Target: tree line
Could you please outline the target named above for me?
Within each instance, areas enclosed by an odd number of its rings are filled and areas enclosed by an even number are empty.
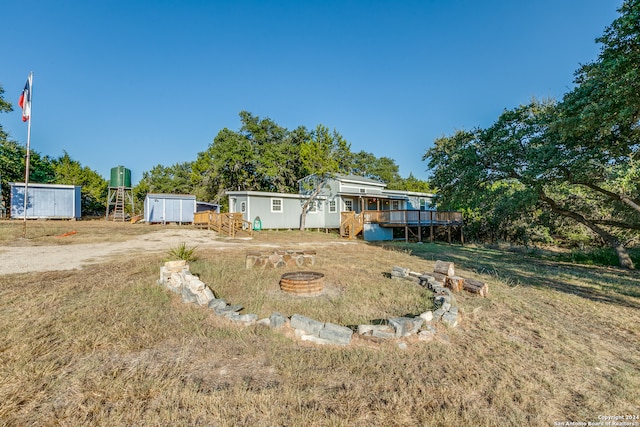
[[[637,242],[640,225],[640,169],[638,163],[640,141],[640,0],[626,0],[618,11],[619,16],[596,41],[602,45],[597,59],[580,67],[575,73],[574,88],[559,100],[533,100],[529,103],[503,112],[490,127],[456,132],[452,135],[439,138],[423,157],[432,173],[431,182],[438,190],[441,206],[465,211],[466,233],[483,240],[505,240],[523,243],[551,241],[557,238],[578,242],[595,240],[614,249],[622,267],[634,268],[626,248]]]
[[[194,161],[178,163],[169,166],[157,165],[142,174],[142,179],[132,188],[137,212],[141,212],[146,193],[195,194],[198,200],[221,204],[225,208],[228,202],[224,192],[231,190],[245,190],[295,193],[299,191],[298,181],[311,174],[325,176],[337,173],[354,174],[385,182],[392,189],[427,192],[431,190],[428,182],[415,178],[411,173],[407,178],[400,177],[398,165],[389,157],[378,157],[366,151],[352,152],[349,144],[337,131],[318,124],[312,131],[302,126],[289,130],[279,125],[269,118],[261,118],[245,111],[239,113],[241,125],[239,130],[222,129],[204,151],[198,153]],[[75,160],[65,151],[62,156],[56,158],[31,151],[30,182],[75,185],[81,185],[82,216],[97,216],[105,214],[108,182],[95,171]],[[15,141],[11,140],[0,124],[0,178],[2,186],[2,200],[7,208],[10,202],[8,182],[24,182],[26,149]],[[4,99],[2,86],[0,88],[0,112],[12,112],[12,106]]]
[[[226,204],[225,192],[229,190],[247,190],[297,193],[299,180],[311,174],[322,176],[336,173],[353,174],[383,181],[392,189],[438,193],[440,208],[463,211],[465,218],[465,236],[480,241],[508,241],[520,244],[565,242],[607,245],[615,250],[621,267],[634,268],[626,247],[636,244],[640,227],[640,168],[638,164],[640,139],[640,0],[625,0],[619,10],[619,16],[596,41],[602,47],[596,60],[579,67],[574,76],[575,87],[559,100],[536,100],[505,111],[489,127],[462,130],[436,140],[423,156],[431,175],[428,182],[413,177],[401,178],[395,160],[363,151],[352,152],[350,144],[336,131],[321,125],[309,130],[302,125],[290,131],[268,118],[261,118],[245,111],[239,112],[241,127],[236,131],[225,128],[218,133],[209,146],[192,161],[167,166],[158,165],[143,173],[133,192],[140,207],[147,192],[195,194],[199,200]],[[82,185],[83,214],[103,214],[108,182],[64,153],[59,159],[33,152],[31,181]],[[0,125],[0,169],[3,201],[9,205],[7,182],[24,180],[24,148],[9,138]],[[11,111],[11,105],[5,101],[0,86],[0,112]]]
[[[427,192],[431,190],[428,182],[415,178],[411,173],[406,179],[400,176],[398,166],[392,158],[378,157],[366,151],[352,152],[350,145],[336,129],[332,130],[321,124],[310,130],[303,126],[290,130],[279,125],[270,118],[263,118],[242,110],[239,114],[241,125],[238,131],[225,128],[220,131],[206,150],[199,153],[194,161],[178,163],[170,166],[157,165],[143,174],[135,192],[139,201],[148,193],[184,193],[195,194],[198,200],[218,203],[224,206],[228,203],[225,192],[230,190],[265,191],[287,193],[298,193],[299,181],[309,175],[353,174],[385,182],[392,189]]]

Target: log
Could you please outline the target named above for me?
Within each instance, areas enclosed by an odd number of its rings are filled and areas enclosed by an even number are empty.
[[[427,279],[428,281],[428,277],[434,278],[437,281],[443,284],[447,276],[442,274],[433,272],[434,273],[428,272],[424,272],[423,274],[422,272],[422,277]]]
[[[434,272],[437,273],[442,274],[446,276],[455,276],[455,274],[454,263],[446,262],[438,260],[437,260],[434,267]]]
[[[465,279],[465,284],[464,282],[463,287],[474,288],[481,288],[485,286],[485,284],[481,283],[477,283],[469,282],[468,279]]]
[[[480,281],[473,279],[465,279],[463,285],[463,289],[467,291],[472,293],[476,293],[483,297],[488,297],[489,291],[488,285]]]
[[[462,291],[464,282],[466,280],[461,277],[456,276],[446,277],[445,285],[446,287],[451,289],[453,293],[454,292],[458,292]]]

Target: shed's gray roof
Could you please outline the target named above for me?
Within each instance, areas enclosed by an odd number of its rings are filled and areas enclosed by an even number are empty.
[[[146,198],[170,199],[182,199],[195,200],[197,196],[193,195],[183,194],[160,193],[159,193],[147,193]]]

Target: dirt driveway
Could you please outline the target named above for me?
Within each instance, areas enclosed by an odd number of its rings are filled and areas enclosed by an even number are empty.
[[[153,232],[134,236],[129,240],[120,242],[74,244],[62,245],[22,246],[0,247],[0,274],[7,274],[79,269],[85,265],[101,263],[107,258],[131,254],[131,255],[154,252],[166,252],[184,242],[190,247],[195,246],[199,249],[253,248],[260,250],[281,247],[277,244],[238,239],[226,240],[217,238],[214,232],[208,230],[194,229],[164,229]],[[352,244],[351,242],[302,242],[297,245],[315,247],[329,245]]]

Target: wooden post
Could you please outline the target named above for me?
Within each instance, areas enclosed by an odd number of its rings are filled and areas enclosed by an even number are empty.
[[[451,225],[449,225],[447,226],[448,236],[448,243],[451,244]]]
[[[430,242],[433,243],[434,239],[434,232],[433,223],[434,219],[433,217],[434,212],[432,211],[430,211]]]
[[[421,242],[422,242],[422,232],[421,221],[422,211],[418,211],[418,241]]]
[[[461,236],[461,244],[464,245],[464,238],[463,225],[460,226]]]

